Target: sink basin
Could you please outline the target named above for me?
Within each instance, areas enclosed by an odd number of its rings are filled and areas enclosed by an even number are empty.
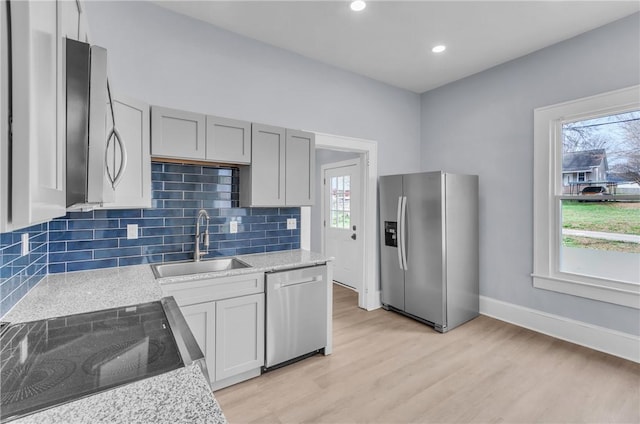
[[[191,261],[152,265],[151,268],[156,278],[172,277],[222,271],[252,267],[236,258],[221,258],[201,261],[197,262]]]

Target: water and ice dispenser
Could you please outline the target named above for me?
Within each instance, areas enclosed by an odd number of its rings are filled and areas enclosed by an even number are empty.
[[[385,246],[398,247],[397,242],[397,222],[389,221],[384,221],[384,228]]]

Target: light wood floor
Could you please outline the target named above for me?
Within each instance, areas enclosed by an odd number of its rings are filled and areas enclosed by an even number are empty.
[[[357,294],[347,289],[334,285],[334,353],[326,357],[319,355],[214,393],[230,423],[340,423],[363,422],[388,423],[568,423],[578,422],[601,423],[640,423],[640,365],[486,317],[481,316],[443,335],[424,325],[394,313],[382,310],[367,312],[357,307]]]

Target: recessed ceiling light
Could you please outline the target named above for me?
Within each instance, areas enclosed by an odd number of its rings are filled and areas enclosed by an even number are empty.
[[[446,46],[442,45],[438,45],[432,48],[432,50],[433,53],[440,53],[445,51],[446,50]]]
[[[352,1],[350,5],[351,10],[359,12],[360,11],[364,10],[366,7],[366,2],[363,0],[354,0],[356,1]]]

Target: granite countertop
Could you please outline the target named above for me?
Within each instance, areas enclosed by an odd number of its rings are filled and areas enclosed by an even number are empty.
[[[293,250],[289,251],[285,251],[236,256],[237,258],[252,266],[255,271],[274,271],[320,264],[333,261],[334,257],[327,257],[319,253],[305,250]]]
[[[100,393],[27,416],[11,422],[21,424],[62,423],[173,423],[210,423],[221,424],[227,422],[197,364],[186,367]]]
[[[136,265],[125,267],[56,274],[49,274],[40,282],[3,317],[3,321],[7,321],[13,323],[37,320],[143,303],[160,300],[162,296],[162,290],[155,280],[149,265]]]
[[[298,249],[300,250],[283,251],[234,256],[251,267],[220,271],[160,278],[157,281],[161,284],[176,283],[197,280],[230,276],[247,274],[259,272],[269,272],[317,265],[326,263],[334,260],[334,258],[325,256],[319,253]]]
[[[251,273],[282,270],[323,264],[334,259],[304,249],[236,256],[251,267],[247,268],[185,276],[164,278],[156,280],[149,264],[115,268],[48,275],[17,304],[2,320],[13,323],[31,321],[161,300],[162,294],[160,284]],[[168,422],[175,423],[226,423],[226,419],[212,393],[206,379],[196,363],[189,366],[100,393],[21,418],[12,422],[23,424],[49,422],[93,423],[97,422],[124,423]]]
[[[21,424],[36,423],[94,423],[98,422],[119,423],[227,423],[205,377],[196,363],[189,366],[122,386],[21,418],[12,422]],[[48,275],[2,319],[13,323],[31,321],[136,304],[159,300],[162,296],[161,288],[154,277],[148,264],[127,267]]]

